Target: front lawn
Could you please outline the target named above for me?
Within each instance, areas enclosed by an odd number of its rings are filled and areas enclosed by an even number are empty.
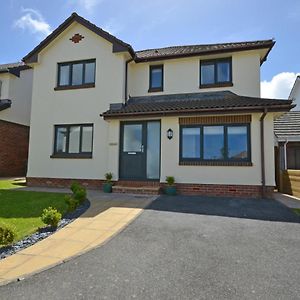
[[[0,190],[3,189],[13,189],[20,188],[26,186],[26,182],[24,178],[23,180],[22,178],[20,179],[14,179],[0,180]]]
[[[64,194],[60,193],[33,192],[29,191],[13,190],[8,190],[9,186],[17,187],[12,183],[0,180],[0,224],[2,223],[14,226],[17,232],[16,241],[21,239],[35,232],[40,227],[45,226],[41,220],[40,217],[44,208],[51,206],[56,208],[63,214],[67,211],[67,206],[64,200]]]

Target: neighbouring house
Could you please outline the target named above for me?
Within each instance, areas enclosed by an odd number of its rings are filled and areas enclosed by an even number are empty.
[[[295,82],[292,88],[289,96],[289,100],[293,100],[294,104],[296,104],[296,107],[292,109],[296,111],[300,111],[300,76],[299,74],[296,78]]]
[[[279,191],[293,195],[300,196],[300,110],[300,77],[297,76],[289,97],[296,106],[293,111],[287,113],[275,119],[274,124],[275,141],[276,161],[276,181]]]
[[[25,176],[27,171],[27,165],[29,138],[29,131],[31,107],[32,90],[33,70],[23,63],[13,63],[11,64],[4,64],[0,65],[0,150],[0,177],[19,176]]]
[[[34,70],[28,171],[27,176],[28,185],[67,186],[75,179],[90,187],[102,187],[105,172],[113,172],[115,182],[114,191],[157,192],[165,183],[166,176],[175,176],[179,193],[257,197],[271,194],[275,184],[273,126],[274,117],[293,108],[291,100],[264,99],[260,97],[260,69],[275,43],[273,40],[227,43],[208,45],[178,46],[136,51],[128,44],[115,37],[74,13],[22,60]]]

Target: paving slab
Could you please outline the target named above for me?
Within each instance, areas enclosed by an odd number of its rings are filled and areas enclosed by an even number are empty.
[[[77,219],[49,237],[15,254],[0,261],[0,285],[32,275],[54,266],[60,264],[103,244],[122,230],[138,216],[143,210],[147,206],[157,197],[149,196],[137,197],[134,195],[112,194],[107,195],[98,191],[88,191],[88,197],[91,203],[89,209]],[[60,192],[69,193],[68,189],[32,188],[23,188],[30,191]]]
[[[291,195],[279,193],[277,192],[278,193],[274,193],[274,199],[280,202],[286,206],[290,208],[293,208],[300,209],[300,199],[297,197]]]

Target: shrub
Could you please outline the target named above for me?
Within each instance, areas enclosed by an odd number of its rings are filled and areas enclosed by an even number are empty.
[[[78,206],[79,205],[79,201],[73,198],[74,197],[70,195],[66,195],[65,197],[65,201],[68,206],[68,211],[71,212],[75,210]]]
[[[107,183],[110,183],[112,181],[113,175],[111,172],[109,172],[105,174],[105,178]]]
[[[16,230],[15,228],[4,224],[0,224],[0,245],[8,245],[12,244],[16,236]]]
[[[87,195],[86,188],[78,183],[79,182],[73,182],[71,185],[71,190],[73,193],[73,198],[76,199],[81,205],[86,199]]]
[[[58,224],[62,217],[61,213],[57,211],[57,209],[50,207],[44,209],[42,214],[41,219],[46,225],[49,225],[55,228],[59,225]]]
[[[70,186],[71,191],[75,194],[77,190],[81,188],[81,185],[77,182],[72,182],[71,187]]]
[[[75,192],[73,197],[81,204],[86,200],[87,193],[85,188],[84,187],[80,187],[80,188],[75,191],[77,192]]]
[[[167,184],[171,186],[174,185],[175,181],[175,178],[172,176],[166,176],[166,180]]]

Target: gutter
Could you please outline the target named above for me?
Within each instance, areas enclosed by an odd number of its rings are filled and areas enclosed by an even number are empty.
[[[262,198],[264,198],[266,194],[266,188],[265,169],[265,145],[264,124],[264,120],[267,114],[267,108],[264,108],[264,111],[260,118],[260,136],[261,142],[260,140],[261,148],[261,176],[262,194]]]
[[[125,64],[125,81],[124,96],[125,104],[127,104],[127,100],[128,84],[128,64],[134,60],[132,57],[131,59],[127,60]]]

